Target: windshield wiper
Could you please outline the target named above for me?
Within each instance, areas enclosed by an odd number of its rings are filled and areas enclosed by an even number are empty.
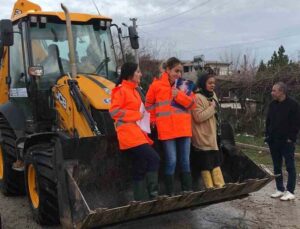
[[[108,78],[108,63],[110,62],[110,58],[107,55],[107,51],[105,41],[103,43],[104,47],[104,51],[105,57],[100,63],[97,67],[95,73],[96,71],[96,74],[100,73],[104,66],[106,67],[106,75]]]
[[[97,67],[95,71],[96,74],[100,73],[104,66],[106,66],[109,61],[110,63],[110,58],[109,57],[105,57],[107,58],[103,59]],[[107,74],[108,76],[108,71],[106,67]]]

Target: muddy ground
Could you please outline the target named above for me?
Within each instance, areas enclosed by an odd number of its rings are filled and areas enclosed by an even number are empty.
[[[114,226],[106,227],[112,229],[155,229],[161,229],[170,228],[174,229],[205,228],[231,229],[238,228],[259,228],[263,229],[268,228],[272,229],[281,228],[300,228],[300,176],[298,179],[296,201],[284,202],[270,198],[269,193],[274,191],[274,182],[270,184],[261,190],[244,199],[212,205],[207,207],[198,209],[181,211],[160,216],[146,218]],[[3,228],[8,229],[22,229],[26,228],[35,229],[42,228],[33,221],[26,197],[5,197],[0,193],[0,212],[2,216]],[[51,227],[48,229],[57,229],[61,227]]]

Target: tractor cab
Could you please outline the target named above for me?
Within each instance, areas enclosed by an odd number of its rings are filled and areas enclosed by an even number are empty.
[[[30,20],[36,23],[28,23],[28,33],[30,41],[31,56],[31,66],[38,71],[37,74],[42,71],[43,75],[38,78],[38,85],[40,88],[44,88],[54,84],[59,77],[71,72],[70,65],[70,53],[68,45],[68,39],[66,31],[66,24],[57,17],[49,16],[48,17],[35,15],[36,16],[30,16]],[[77,67],[77,73],[85,75],[99,75],[113,81],[117,78],[116,70],[117,68],[110,27],[111,20],[100,18],[102,19],[91,19],[86,22],[73,22],[72,27],[74,41],[75,59]],[[32,73],[36,73],[34,70]]]
[[[16,15],[12,21],[8,20],[1,20],[1,26],[2,30],[1,39],[6,42],[1,44],[0,48],[3,59],[8,58],[7,78],[1,76],[0,85],[6,85],[8,93],[7,99],[20,108],[27,123],[35,123],[35,125],[25,125],[25,132],[32,133],[38,131],[51,131],[56,118],[52,88],[60,78],[71,75],[70,54],[65,18],[64,13],[44,12],[35,12]],[[111,30],[111,19],[106,17],[81,14],[70,14],[72,22],[72,29],[74,42],[75,62],[77,69],[77,80],[84,78],[88,78],[95,81],[102,81],[97,84],[104,84],[104,90],[111,90],[117,77],[117,65]],[[85,84],[81,87],[90,87]],[[64,98],[59,98],[62,103]],[[105,86],[108,82],[109,86]]]

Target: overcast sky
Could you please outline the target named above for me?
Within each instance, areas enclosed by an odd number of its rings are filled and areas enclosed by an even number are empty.
[[[138,30],[142,43],[152,47],[163,59],[170,55],[175,55],[184,60],[192,60],[195,55],[203,54],[207,60],[218,60],[226,56],[244,54],[261,59],[268,59],[282,43],[291,59],[297,60],[300,55],[300,0],[294,0],[174,0],[94,0],[101,14],[112,17],[114,22],[120,25],[124,22],[130,24],[129,17],[137,17]],[[40,4],[44,11],[60,10],[60,3],[63,2],[72,12],[97,13],[92,0],[37,0],[33,2]],[[1,18],[9,17],[15,0],[7,0],[1,2]]]

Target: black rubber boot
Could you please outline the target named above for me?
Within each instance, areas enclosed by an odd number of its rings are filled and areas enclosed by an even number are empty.
[[[182,173],[181,176],[181,186],[183,193],[187,192],[191,192],[192,190],[192,180],[191,173]]]
[[[158,172],[149,172],[146,174],[147,188],[150,200],[151,199],[153,199],[157,197],[158,195],[158,191],[159,187],[158,182]]]
[[[133,189],[134,199],[136,201],[145,201],[149,199],[148,193],[146,188],[146,184],[145,180],[140,180],[142,181],[134,181],[133,185]]]
[[[174,176],[172,175],[165,175],[165,181],[166,195],[171,196],[175,195],[174,194]]]

